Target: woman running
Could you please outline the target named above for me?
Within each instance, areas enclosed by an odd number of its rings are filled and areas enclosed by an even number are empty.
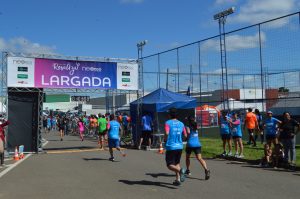
[[[201,143],[199,140],[199,138],[197,128],[197,124],[194,117],[190,117],[188,126],[186,127],[187,131],[187,138],[186,157],[186,165],[187,169],[186,171],[186,175],[191,175],[190,168],[190,157],[192,152],[194,152],[196,156],[196,158],[199,162],[203,168],[205,172],[205,180],[208,180],[210,177],[210,170],[208,170],[206,162],[202,159],[201,152]]]
[[[84,126],[83,121],[80,117],[78,123],[79,132],[81,140],[82,142],[84,140],[83,136],[85,128],[84,130]]]

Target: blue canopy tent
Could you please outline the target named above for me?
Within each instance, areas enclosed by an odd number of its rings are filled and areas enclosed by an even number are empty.
[[[164,124],[168,117],[167,111],[171,108],[177,108],[179,113],[178,119],[182,121],[186,117],[191,115],[195,115],[196,99],[182,94],[172,92],[162,88],[160,88],[137,100],[130,103],[130,110],[132,121],[133,136],[133,140],[135,144],[141,134],[141,125],[136,126],[137,120],[138,115],[140,115],[140,119],[146,112],[150,113],[154,121],[154,133],[159,134],[163,133]],[[140,113],[138,114],[138,108]]]

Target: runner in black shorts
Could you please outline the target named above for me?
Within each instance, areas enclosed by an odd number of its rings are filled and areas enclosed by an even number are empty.
[[[207,181],[210,177],[210,170],[208,170],[206,163],[202,158],[201,153],[201,143],[199,139],[197,128],[197,124],[195,121],[194,117],[190,117],[189,119],[189,123],[187,128],[187,135],[188,135],[186,151],[186,166],[187,168],[186,173],[187,175],[191,175],[190,168],[190,157],[192,152],[194,152],[196,156],[197,159],[202,166],[205,172],[205,178]]]

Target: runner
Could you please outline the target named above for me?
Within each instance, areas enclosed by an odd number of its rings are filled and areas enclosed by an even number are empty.
[[[180,167],[180,161],[183,147],[182,136],[186,137],[187,136],[185,128],[183,123],[176,119],[177,117],[177,112],[176,108],[171,108],[169,111],[170,120],[166,121],[165,126],[165,132],[166,152],[166,156],[165,158],[168,169],[176,173],[176,179],[173,183],[173,185],[178,186],[182,185],[180,183],[185,181],[185,169]]]
[[[249,108],[247,109],[248,111],[246,115],[244,125],[244,129],[246,129],[246,127],[249,135],[249,140],[248,144],[250,145],[253,141],[253,147],[256,147],[256,142],[254,138],[254,133],[255,129],[259,130],[258,122],[256,116],[252,111],[252,108]]]
[[[279,128],[279,126],[278,125],[282,123],[281,121],[273,117],[272,116],[273,113],[270,111],[267,112],[267,117],[264,123],[264,127],[266,128],[266,138],[268,146],[272,149],[272,142],[274,146],[274,148],[277,143],[278,145],[277,131]]]
[[[231,156],[232,154],[232,139],[230,129],[230,125],[229,121],[230,117],[228,116],[226,111],[222,111],[222,117],[220,119],[220,132],[223,143],[223,154],[222,152],[221,156]],[[226,143],[228,143],[229,151],[226,155]]]
[[[113,148],[116,148],[121,153],[124,158],[126,155],[122,149],[121,151],[120,144],[120,132],[122,129],[120,123],[116,121],[116,116],[115,118],[114,114],[111,114],[110,116],[110,120],[107,125],[108,133],[108,140],[110,156],[112,156],[108,159],[111,161],[114,161]]]
[[[143,115],[141,123],[142,129],[142,135],[140,139],[140,142],[138,148],[140,151],[144,138],[148,143],[147,150],[150,150],[151,144],[151,139],[153,127],[153,122],[152,117],[151,117],[149,112],[146,112],[144,116]]]
[[[78,123],[79,132],[81,140],[82,142],[84,139],[83,135],[84,133],[84,126],[83,121],[80,117]]]
[[[235,147],[235,156],[233,157],[240,158],[244,158],[243,151],[242,133],[241,126],[241,122],[239,118],[237,113],[233,113],[232,115],[232,119],[229,120],[229,121],[231,125],[231,130],[234,141]],[[238,152],[238,147],[240,150],[240,152]]]
[[[8,125],[9,125],[9,121],[5,121],[4,119],[1,120],[0,129],[0,169],[4,164],[4,154],[5,138],[5,134],[4,127]]]
[[[51,116],[48,116],[47,121],[47,127],[46,134],[47,132],[50,133],[51,127],[52,122],[50,121],[52,121],[50,117]]]
[[[190,117],[189,120],[188,126],[186,127],[187,131],[187,135],[188,135],[187,139],[186,156],[186,165],[187,169],[185,173],[187,175],[191,175],[190,168],[190,157],[192,152],[194,152],[196,156],[196,158],[202,166],[205,171],[205,180],[208,180],[210,177],[210,170],[208,170],[206,162],[202,159],[201,152],[201,143],[199,139],[197,128],[197,124],[194,117]]]
[[[61,116],[60,115],[57,123],[60,134],[60,138],[62,138],[59,140],[63,141],[65,128],[66,124],[64,118]]]
[[[99,114],[98,124],[99,130],[99,138],[98,142],[100,146],[101,149],[103,149],[104,144],[105,136],[107,132],[107,125],[108,123],[105,117],[105,115],[103,115]]]

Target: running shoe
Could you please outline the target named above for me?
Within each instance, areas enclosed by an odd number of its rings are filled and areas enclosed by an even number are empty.
[[[185,175],[191,175],[190,169],[189,171],[188,168],[185,172]]]
[[[237,158],[238,158],[239,154],[237,153],[235,153],[234,157]]]
[[[205,170],[205,180],[208,180],[210,177],[210,170]]]
[[[177,180],[176,179],[173,183],[174,186],[180,186],[181,184],[181,182]]]
[[[226,151],[225,151],[220,155],[223,157],[227,156],[226,155]]]
[[[180,181],[183,182],[185,181],[186,176],[185,175],[185,171],[187,171],[183,168],[181,168],[180,171]]]
[[[244,158],[244,155],[242,154],[237,157],[239,158]]]
[[[227,156],[232,156],[232,152],[230,150],[228,154],[227,152]]]
[[[114,157],[110,157],[112,158],[109,158],[109,162],[110,161],[114,162]]]

